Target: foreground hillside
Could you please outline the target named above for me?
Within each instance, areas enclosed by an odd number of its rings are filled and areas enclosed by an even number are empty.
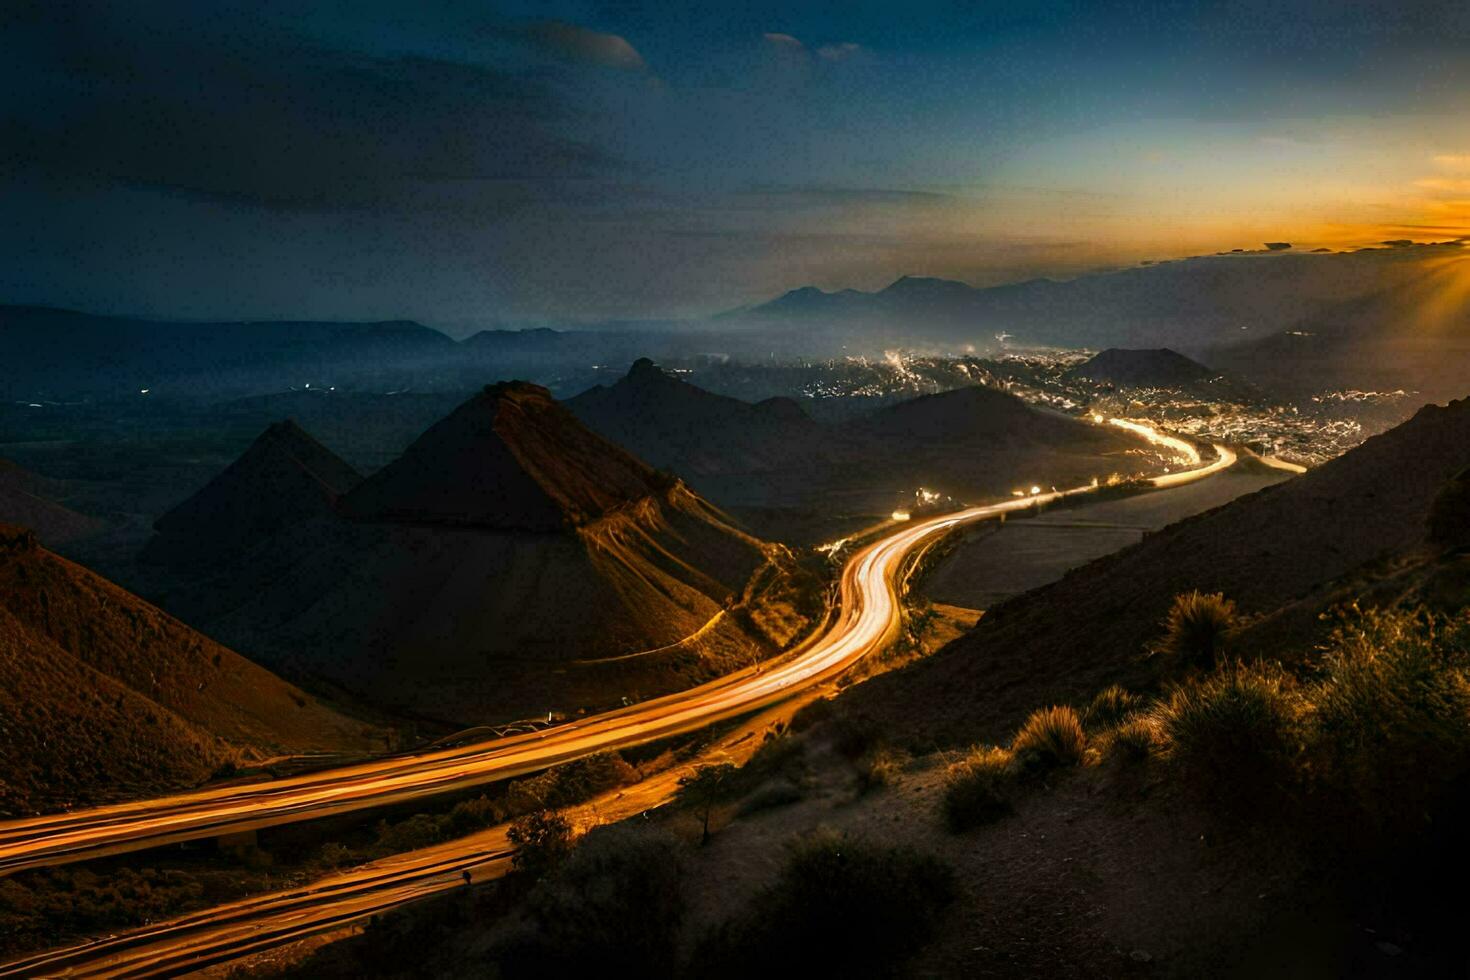
[[[1470,399],[1425,407],[1408,422],[1307,473],[1149,535],[1137,545],[1077,569],[1058,582],[1005,603],[990,611],[971,633],[916,669],[882,678],[853,692],[854,708],[895,719],[910,705],[922,703],[930,720],[925,733],[946,743],[1012,727],[1040,696],[1061,699],[1113,681],[1126,682],[1140,672],[1139,658],[1153,639],[1174,595],[1185,591],[1224,592],[1248,615],[1261,616],[1317,591],[1330,592],[1332,581],[1370,562],[1411,553],[1423,541],[1429,505],[1452,477],[1470,463]]]
[[[1465,958],[1462,916],[1453,898],[1470,867],[1462,826],[1470,810],[1470,533],[1469,401],[1432,409],[1329,466],[1168,528],[1133,548],[1002,606],[968,635],[918,663],[862,683],[774,728],[743,769],[710,764],[684,782],[677,805],[555,848],[535,839],[518,875],[500,887],[409,910],[293,970],[293,976],[355,975],[368,964],[400,964],[421,975],[450,977],[483,970],[510,977],[566,973],[612,964],[627,974],[742,977],[776,961],[792,972],[875,976],[1110,977],[1396,977],[1462,975]],[[1358,601],[1300,634],[1269,632],[1271,610],[1316,597]],[[1226,543],[1208,532],[1222,514],[1234,519],[1215,584],[1241,599],[1186,593],[1206,564],[1194,546]],[[1403,497],[1389,505],[1372,487],[1413,459],[1425,472],[1396,484]],[[1111,583],[1142,610],[1088,603]],[[1301,550],[1303,563],[1268,572],[1261,559]],[[1177,580],[1142,563],[1178,554]],[[1330,517],[1363,524],[1363,541],[1332,529]],[[425,948],[408,963],[393,951]],[[1141,662],[1139,638],[1158,652]]]
[[[98,533],[106,527],[103,521],[73,510],[53,499],[63,490],[57,481],[48,480],[28,471],[9,460],[0,459],[0,521],[23,526],[32,529],[44,544],[55,547]]]
[[[399,458],[341,497],[331,512],[292,524],[177,600],[181,613],[242,650],[271,662],[332,680],[378,702],[446,719],[472,723],[610,703],[666,692],[744,665],[796,638],[815,611],[816,595],[801,592],[786,551],[742,533],[701,497],[583,427],[542,388],[521,382],[489,387],[428,430]]]
[[[221,767],[282,754],[363,751],[382,744],[365,725],[351,720],[111,583],[41,548],[29,531],[7,524],[0,527],[0,783],[0,812],[20,813],[193,786]]]

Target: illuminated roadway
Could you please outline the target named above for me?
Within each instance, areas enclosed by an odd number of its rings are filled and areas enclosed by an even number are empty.
[[[537,771],[587,755],[688,732],[772,704],[794,692],[836,677],[865,655],[884,646],[898,627],[901,607],[892,579],[905,557],[926,540],[962,524],[1042,505],[1092,488],[1043,493],[915,521],[857,552],[842,570],[838,618],[826,632],[775,663],[748,669],[679,693],[541,731],[412,756],[388,758],[289,778],[0,823],[0,874],[205,837],[213,837],[446,793]]]
[[[952,528],[1092,492],[1093,486],[1032,495],[913,521],[854,553],[842,571],[838,619],[823,633],[774,664],[745,670],[688,691],[543,731],[471,746],[393,758],[266,783],[238,786],[0,824],[0,874],[198,838],[233,833],[440,794],[532,772],[595,752],[635,745],[747,714],[828,682],[890,641],[902,622],[897,576],[906,559],[922,545]],[[176,974],[330,930],[464,883],[467,872],[479,881],[503,874],[511,852],[500,827],[463,839],[379,861],[284,892],[269,893],[122,934],[0,965],[0,976],[130,976]],[[678,774],[665,772],[599,804],[598,820],[621,819],[668,800]],[[1217,459],[1197,469],[1153,478],[1152,485],[1162,488],[1201,479],[1230,466],[1236,456],[1217,444]]]

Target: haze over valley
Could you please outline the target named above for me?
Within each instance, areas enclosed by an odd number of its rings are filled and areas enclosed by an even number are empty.
[[[1466,13],[1450,3],[830,5],[115,4],[89,1],[6,12],[0,127],[0,817],[0,976],[469,977],[841,975],[895,977],[1410,977],[1463,975],[1470,774],[1470,236]]]

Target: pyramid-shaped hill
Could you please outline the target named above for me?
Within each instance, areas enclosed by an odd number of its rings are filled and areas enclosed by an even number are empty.
[[[43,544],[55,547],[101,532],[106,526],[102,520],[73,511],[53,498],[65,490],[60,481],[49,480],[28,471],[8,459],[0,459],[0,521],[32,529]]]
[[[380,470],[341,501],[341,513],[352,520],[415,523],[547,532],[585,524],[615,510],[656,494],[665,483],[651,467],[587,429],[542,387],[520,381],[489,386],[429,429],[397,460]]]
[[[1210,380],[1219,375],[1208,367],[1169,348],[1147,349],[1108,348],[1067,372],[1066,377],[1131,387],[1149,387],[1182,388]]]
[[[341,715],[300,690],[97,575],[40,547],[29,529],[0,524],[0,802],[0,813],[17,814],[152,794],[197,785],[222,765],[303,752],[359,752],[383,745],[367,726]]]
[[[1113,682],[1135,687],[1149,675],[1142,654],[1161,635],[1161,624],[1175,595],[1192,590],[1221,592],[1237,603],[1249,626],[1239,639],[1243,653],[1284,659],[1309,653],[1325,624],[1317,617],[1337,601],[1356,601],[1369,590],[1362,586],[1340,593],[1334,584],[1356,577],[1372,582],[1445,547],[1428,539],[1431,508],[1470,463],[1470,398],[1440,406],[1428,405],[1403,424],[1304,474],[1146,535],[1140,543],[1077,568],[1055,583],[1008,600],[987,613],[973,631],[913,668],[876,680],[853,698],[856,707],[896,720],[921,707],[947,741],[994,739],[1013,729],[1037,704],[1070,703]]]
[[[338,512],[284,530],[191,594],[172,596],[182,614],[250,656],[328,678],[378,703],[472,724],[578,707],[599,707],[670,691],[740,666],[792,639],[806,616],[786,594],[796,573],[785,550],[748,535],[701,497],[586,428],[538,386],[512,383],[488,387],[430,429],[398,459],[341,499]]]
[[[1033,408],[1013,394],[986,386],[972,385],[936,394],[917,397],[877,411],[850,424],[852,429],[866,437],[910,446],[932,443],[972,442],[978,448],[988,448],[1010,443],[1047,443],[1057,446],[1075,445],[1100,446],[1117,441],[1111,433],[1071,418]]]
[[[707,391],[668,373],[646,358],[635,361],[626,376],[609,386],[596,386],[567,401],[567,407],[592,429],[653,464],[700,484],[699,477],[730,473],[759,472],[783,466],[810,449],[819,438],[821,428],[792,399],[774,398],[755,404]]]
[[[332,512],[339,497],[362,481],[358,472],[289,419],[269,426],[233,464],[155,523],[156,532],[141,556],[146,561],[182,568],[227,563],[282,529]]]
[[[827,486],[848,494],[866,486],[871,499],[880,487],[924,488],[967,501],[1007,494],[1016,487],[1037,484],[1075,486],[1118,473],[1129,476],[1154,464],[1140,453],[1140,441],[1112,427],[1096,425],[1030,405],[1010,393],[983,386],[970,386],[901,402],[839,426],[846,457],[827,475]]]

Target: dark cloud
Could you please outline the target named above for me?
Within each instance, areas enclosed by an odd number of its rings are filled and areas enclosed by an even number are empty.
[[[14,41],[39,47],[50,55],[45,70],[34,74],[26,99],[7,102],[0,117],[0,172],[65,180],[105,181],[277,208],[382,208],[419,194],[425,182],[468,179],[554,182],[616,172],[622,164],[608,152],[574,135],[579,112],[546,78],[487,65],[420,56],[389,56],[328,48],[307,39],[258,28],[247,35],[196,29],[185,17],[112,16],[100,9],[78,17],[73,8],[60,8],[50,16],[33,16]]]

